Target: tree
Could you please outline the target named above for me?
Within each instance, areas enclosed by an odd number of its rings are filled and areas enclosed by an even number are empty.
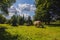
[[[50,7],[50,2],[49,4],[48,0],[36,0],[36,8],[37,8],[35,12],[35,16],[37,17],[37,20],[42,20],[44,16],[47,12],[49,5]]]
[[[11,24],[11,19],[7,19],[6,22],[6,24]]]
[[[43,20],[48,22],[50,25],[50,22],[52,18],[49,17],[54,16],[52,14],[56,15],[60,15],[60,7],[59,3],[60,5],[60,0],[35,0],[36,7],[35,16],[36,19],[34,20],[42,20],[43,22]],[[45,18],[46,18],[46,19],[45,20]]]
[[[18,24],[18,17],[15,15],[14,14],[11,18],[11,22],[12,26],[17,26]]]
[[[6,22],[6,18],[1,14],[0,15],[0,24],[4,24]]]
[[[27,25],[29,25],[27,26],[32,25],[32,20],[30,16],[28,16]]]
[[[19,25],[23,25],[24,23],[24,14],[22,18],[22,16],[18,16],[18,21]]]
[[[15,3],[16,0],[0,0],[0,10],[7,14],[8,14],[8,8],[14,3]]]

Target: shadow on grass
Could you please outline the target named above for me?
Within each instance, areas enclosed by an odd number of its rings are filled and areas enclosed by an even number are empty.
[[[60,24],[48,24],[49,27],[60,27]]]
[[[4,30],[8,28],[2,27],[0,29],[0,40],[17,40],[18,35],[17,37],[17,35],[13,36],[9,33]]]

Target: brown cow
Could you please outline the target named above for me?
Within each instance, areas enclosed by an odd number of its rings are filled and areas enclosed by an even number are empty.
[[[33,26],[40,27],[44,28],[44,26],[43,26],[41,21],[35,21],[33,24],[35,25]]]

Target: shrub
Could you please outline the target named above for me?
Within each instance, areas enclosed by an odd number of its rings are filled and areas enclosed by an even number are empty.
[[[0,15],[0,24],[4,24],[6,22],[6,18],[1,14]]]

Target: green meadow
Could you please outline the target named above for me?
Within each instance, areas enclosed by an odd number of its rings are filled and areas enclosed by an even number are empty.
[[[12,26],[7,24],[0,24],[0,28],[5,28],[5,31],[6,33],[4,33],[3,31],[1,31],[2,32],[2,34],[4,34],[3,36],[5,37],[3,38],[4,40],[60,40],[60,26],[48,26],[48,25],[45,25],[45,28],[38,28],[34,26]],[[2,36],[1,33],[0,34]],[[4,35],[5,35],[5,36]],[[1,39],[2,39],[2,38]],[[4,39],[5,38],[5,39]]]
[[[0,40],[60,40],[60,0],[0,0]]]

